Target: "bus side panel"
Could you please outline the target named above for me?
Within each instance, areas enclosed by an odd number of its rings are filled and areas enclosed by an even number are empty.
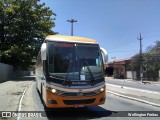
[[[43,72],[43,68],[42,64],[39,64],[36,68],[36,85],[38,86],[36,86],[38,89],[41,95],[42,91],[41,90],[43,78],[44,78]]]

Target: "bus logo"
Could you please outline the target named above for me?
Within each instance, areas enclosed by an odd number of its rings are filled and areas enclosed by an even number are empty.
[[[78,94],[77,92],[77,96],[83,96],[83,94],[82,90],[79,90]]]

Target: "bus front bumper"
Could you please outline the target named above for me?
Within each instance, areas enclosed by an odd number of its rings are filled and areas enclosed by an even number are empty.
[[[45,101],[47,109],[48,108],[60,108],[75,107],[75,108],[80,107],[91,106],[96,105],[100,105],[105,103],[105,91],[102,92],[94,96],[80,96],[72,97],[66,96],[68,97],[64,96],[60,96],[53,93],[49,91],[46,91],[46,97]]]

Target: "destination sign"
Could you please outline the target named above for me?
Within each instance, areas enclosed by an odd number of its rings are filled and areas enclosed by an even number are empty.
[[[74,44],[62,43],[55,43],[54,46],[61,47],[74,47]]]

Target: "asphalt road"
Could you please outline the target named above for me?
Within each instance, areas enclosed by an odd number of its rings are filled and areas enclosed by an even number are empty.
[[[112,79],[106,78],[105,81],[106,79],[106,83],[118,85],[123,86],[134,88],[146,90],[154,91],[159,92],[160,90],[160,84],[153,84],[145,83],[147,84],[142,83],[139,81],[135,82],[137,81],[134,82],[120,79]]]
[[[56,109],[52,109],[48,111],[46,111],[43,105],[39,95],[35,87],[35,82],[33,82],[28,89],[28,90],[25,97],[24,96],[23,107],[22,105],[23,109],[21,110],[40,111],[44,111],[44,112],[46,115],[46,117],[38,118],[32,118],[30,119],[37,120],[46,120],[50,119],[57,120],[55,119],[62,120],[84,120],[89,119],[106,120],[159,120],[159,117],[123,117],[121,116],[125,116],[132,111],[131,113],[135,113],[140,114],[142,111],[146,111],[154,113],[154,111],[158,111],[160,111],[160,108],[156,107],[146,104],[135,101],[120,97],[107,93],[106,102],[104,105],[88,107],[83,108],[63,109]],[[49,113],[52,113],[52,117],[50,116],[51,114]],[[137,111],[141,111],[141,112],[137,112]],[[159,116],[160,116],[160,112],[159,112]],[[111,117],[114,116],[116,117]]]

